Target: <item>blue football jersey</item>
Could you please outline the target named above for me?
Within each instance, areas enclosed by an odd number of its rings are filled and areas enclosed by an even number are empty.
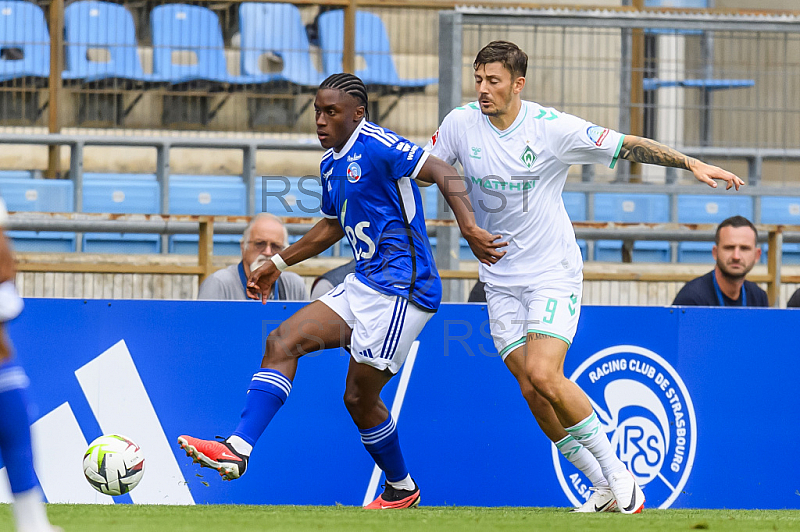
[[[437,310],[441,301],[441,282],[436,268],[426,230],[420,192],[414,180],[428,156],[420,147],[393,132],[363,120],[339,154],[330,149],[323,155],[320,165],[322,188],[321,214],[330,218],[337,218],[351,245],[356,261],[355,275],[367,285],[384,294],[401,296],[422,309]]]

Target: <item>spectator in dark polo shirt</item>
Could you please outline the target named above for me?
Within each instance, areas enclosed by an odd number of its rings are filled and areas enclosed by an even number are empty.
[[[716,231],[715,244],[711,251],[716,263],[714,270],[689,282],[679,291],[672,305],[699,306],[726,306],[769,307],[768,298],[766,292],[750,281],[744,279],[761,257],[761,250],[757,243],[757,230],[749,220],[741,216],[733,216],[721,222]]]
[[[793,293],[793,294],[790,298],[787,303],[787,308],[800,308],[800,288]]]

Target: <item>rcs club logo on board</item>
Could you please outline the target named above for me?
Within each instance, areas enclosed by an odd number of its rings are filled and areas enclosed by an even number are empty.
[[[691,398],[685,385],[675,369],[656,353],[641,347],[629,345],[620,345],[605,349],[591,356],[570,376],[587,394],[617,454],[633,474],[644,491],[650,507],[668,508],[680,494],[689,477],[694,460],[697,436],[695,412]],[[579,505],[589,499],[591,483],[559,453],[553,444],[552,453],[555,469],[562,488],[574,505]]]

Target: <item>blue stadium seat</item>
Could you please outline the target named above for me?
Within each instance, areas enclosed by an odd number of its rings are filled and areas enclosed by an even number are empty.
[[[83,179],[83,211],[88,213],[155,214],[160,212],[160,195],[159,186],[155,179],[151,179],[146,173],[135,177],[125,174],[94,174],[86,173]]]
[[[585,193],[573,192],[563,192],[562,197],[567,213],[571,221],[575,222],[586,221],[587,217],[587,202]],[[588,251],[586,241],[578,238],[577,242],[579,246],[583,260],[587,260]]]
[[[37,5],[31,2],[17,1],[0,1],[0,48],[4,50],[18,50],[22,55],[22,59],[12,59],[17,54],[9,54],[3,53],[0,57],[0,82],[16,79],[46,80],[49,76],[50,54],[50,43],[49,34],[43,10]]]
[[[585,194],[578,192],[562,192],[562,199],[568,215],[571,221],[586,221],[587,203]]]
[[[73,212],[73,183],[69,180],[17,178],[0,178],[0,195],[4,200],[9,211],[48,212]]]
[[[197,255],[198,251],[198,243],[199,239],[198,235],[182,234],[169,236],[169,252],[175,254]],[[223,256],[240,256],[241,252],[240,243],[241,239],[241,235],[216,235],[213,239],[213,254]]]
[[[711,250],[714,244],[711,242],[681,242],[678,246],[678,262],[685,263],[704,263],[713,264],[714,262]]]
[[[83,245],[83,251],[89,253],[132,254],[156,254],[160,252],[160,235],[156,234],[90,233],[84,234]]]
[[[227,68],[222,31],[217,14],[206,7],[182,4],[166,4],[156,6],[151,13],[151,33],[153,45],[153,70],[155,75],[174,84],[196,81],[205,81],[232,84],[241,84],[259,82],[262,78],[256,79],[230,75]],[[173,56],[175,52],[194,54],[196,61],[189,60],[185,63],[174,63]],[[271,80],[274,76],[263,76],[263,81]]]
[[[669,221],[669,196],[661,194],[633,194],[599,193],[594,195],[594,212],[596,221],[632,223],[665,223]],[[669,262],[671,254],[670,242],[658,241],[638,241],[634,243],[632,258],[633,262]],[[621,260],[622,241],[597,240],[595,247],[595,260],[617,262]]]
[[[761,222],[767,224],[781,224],[800,225],[800,197],[791,197],[763,196],[761,199]],[[782,251],[782,261],[786,264],[800,264],[800,244],[796,243],[784,243]],[[762,262],[766,260],[766,245],[762,257]]]
[[[403,90],[423,90],[426,86],[438,83],[438,78],[402,79],[397,74],[386,29],[380,17],[376,14],[357,10],[355,44],[356,54],[362,56],[367,67],[354,73],[368,86],[391,87]],[[344,14],[342,10],[332,10],[319,15],[318,24],[324,72],[329,75],[343,71],[342,63],[344,30]]]
[[[235,179],[230,176],[213,176],[171,175],[169,189],[169,213],[174,214],[211,215],[229,215],[242,216],[246,214],[246,188],[240,177]]]
[[[12,245],[15,251],[22,252],[47,252],[56,253],[75,252],[76,248],[76,233],[57,232],[43,231],[39,232],[29,231],[7,231],[6,234],[12,241]]]
[[[188,214],[184,212],[179,212],[172,210],[173,190],[179,190],[186,196],[178,199],[180,205],[190,210],[212,209],[227,210],[227,212],[216,212],[212,214],[232,214],[243,215],[243,196],[245,190],[240,176],[184,175],[173,175],[170,179],[171,212],[175,214]],[[196,235],[183,234],[170,236],[168,248],[170,253],[196,255],[198,251],[198,243],[199,237]],[[240,255],[241,251],[239,245],[241,235],[216,235],[214,239],[213,254],[222,256],[233,255]],[[209,214],[208,211],[196,214]]]
[[[692,195],[680,195],[678,199],[678,223],[694,223],[717,224],[729,217],[736,215],[740,215],[752,220],[753,216],[753,209],[752,198],[747,196]],[[681,242],[678,247],[678,261],[693,263],[713,263],[711,252],[714,242]]]
[[[160,213],[160,188],[153,174],[119,174],[85,173],[83,183],[83,211],[89,213],[151,214]],[[160,236],[156,234],[145,234],[85,233],[83,241],[83,250],[87,252],[104,253],[158,253],[160,249]]]
[[[428,187],[419,187],[423,202],[423,208],[426,219],[438,219],[438,200],[440,193],[437,185],[432,185]]]
[[[302,177],[268,176],[264,178],[257,178],[255,183],[256,203],[255,208],[257,212],[268,212],[277,216],[312,217],[321,216],[320,210],[322,189],[318,178]]]
[[[740,215],[752,220],[753,213],[752,198],[747,196],[693,195],[679,195],[678,200],[678,223],[696,223],[717,224],[730,216]]]
[[[680,87],[681,88],[699,88],[708,91],[714,91],[728,89],[743,88],[747,88],[755,86],[755,80],[739,79],[696,79],[674,80],[667,80],[656,78],[647,78],[643,80],[643,90],[647,91],[656,90],[660,88]]]
[[[800,225],[800,197],[762,196],[761,201],[761,222],[765,224],[781,224]]]
[[[30,171],[16,170],[0,170],[0,180],[9,179],[32,179],[34,176],[34,172]]]
[[[651,78],[644,78],[643,83],[643,90],[648,91],[671,87],[696,88],[711,91],[753,87],[756,80],[748,79],[686,79],[682,80]],[[678,8],[705,9],[709,8],[709,0],[645,0],[645,8]],[[662,34],[671,35],[678,34],[683,36],[692,35],[702,35],[702,31],[696,30],[655,29],[646,30],[647,34],[657,35]]]
[[[126,173],[111,173],[89,172],[84,172],[83,175],[84,180],[95,179],[118,181],[126,181],[130,180],[135,181],[156,181],[158,177],[154,174]]]
[[[117,79],[156,82],[159,78],[144,73],[138,53],[138,46],[133,16],[122,4],[90,0],[79,0],[68,5],[64,13],[66,56],[64,78],[92,82],[111,79]],[[102,57],[90,58],[88,50],[104,50],[108,60],[103,62]]]
[[[48,212],[73,212],[73,182],[68,180],[54,180],[34,179],[26,178],[0,178],[0,195],[4,200],[9,211]],[[75,233],[54,232],[10,231],[6,233],[12,240],[14,249],[18,251],[35,252],[74,252],[76,237]]]
[[[270,76],[271,80],[287,82],[303,87],[317,87],[323,80],[322,74],[316,69],[311,58],[309,42],[299,9],[292,4],[282,3],[265,3],[245,2],[240,5],[239,10],[241,41],[241,76],[263,80],[265,76]],[[262,71],[261,62],[264,54],[273,54],[281,59],[283,63],[281,73],[266,73]]]

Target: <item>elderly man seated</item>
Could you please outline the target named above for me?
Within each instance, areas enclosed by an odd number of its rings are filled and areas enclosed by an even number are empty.
[[[251,272],[266,260],[283,250],[288,245],[288,232],[280,219],[270,213],[262,213],[254,217],[243,233],[243,238],[241,242],[242,259],[239,263],[217,271],[206,279],[200,287],[198,295],[199,300],[247,300],[246,289],[247,280]],[[282,300],[307,300],[308,296],[303,278],[293,272],[283,272],[273,287],[271,299]]]

